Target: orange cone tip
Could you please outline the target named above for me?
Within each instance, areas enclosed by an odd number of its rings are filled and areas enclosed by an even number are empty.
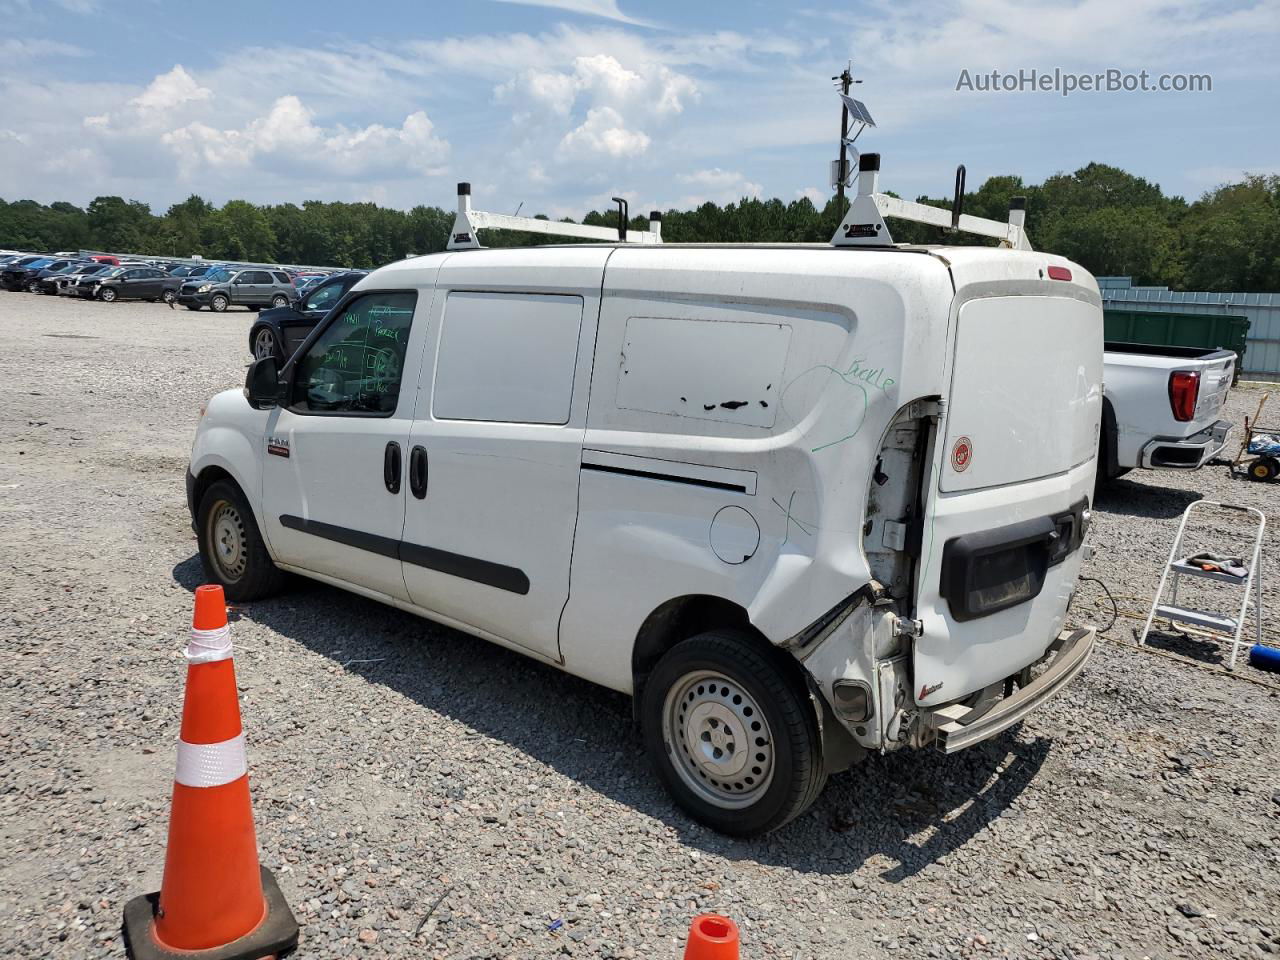
[[[214,630],[227,625],[226,604],[222,585],[202,585],[195,590],[195,605],[192,626],[198,630]]]
[[[732,919],[724,916],[713,914],[705,914],[695,917],[692,921],[683,960],[739,960],[739,931]]]

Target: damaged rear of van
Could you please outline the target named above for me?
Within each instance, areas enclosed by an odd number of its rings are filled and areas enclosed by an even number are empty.
[[[683,806],[719,830],[743,835],[768,830],[798,814],[815,798],[826,776],[870,752],[934,746],[952,752],[1001,732],[1062,688],[1083,666],[1095,639],[1091,630],[1063,631],[1080,564],[1094,481],[1102,389],[1102,314],[1096,283],[1081,267],[1052,255],[996,248],[664,248],[618,248],[606,266],[583,451],[570,590],[559,632],[566,669],[634,694],[650,753],[664,781]]]

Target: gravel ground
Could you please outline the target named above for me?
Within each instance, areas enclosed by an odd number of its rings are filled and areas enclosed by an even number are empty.
[[[1151,654],[1131,647],[1135,619],[1121,618],[1072,689],[1007,736],[949,758],[930,752],[878,758],[834,780],[809,814],[761,842],[733,841],[700,828],[673,807],[648,771],[626,700],[496,647],[331,588],[301,583],[287,595],[233,612],[260,847],[304,926],[301,957],[678,957],[690,916],[707,909],[731,914],[743,928],[744,957],[1253,957],[1280,953],[1279,677],[1244,668],[1232,677],[1220,671],[1221,647],[1192,638],[1159,636]],[[159,305],[103,304],[0,293],[0,638],[12,659],[0,674],[0,953],[27,958],[119,956],[122,903],[159,885],[181,696],[183,645],[199,570],[181,482],[200,401],[243,378],[249,315],[172,312]],[[1232,480],[1221,467],[1192,474],[1130,474],[1098,501],[1089,568],[1131,612],[1149,598],[1182,507],[1200,494],[1254,503],[1276,517],[1280,488]],[[1096,584],[1084,585],[1076,615],[1110,616]],[[1229,413],[1238,422],[1256,403],[1257,391],[1237,389]]]

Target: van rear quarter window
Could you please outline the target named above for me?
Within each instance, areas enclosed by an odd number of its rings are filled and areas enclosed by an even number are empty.
[[[569,417],[584,303],[579,296],[471,292],[451,291],[445,307],[434,380],[432,412],[436,419],[544,424],[565,424]]]

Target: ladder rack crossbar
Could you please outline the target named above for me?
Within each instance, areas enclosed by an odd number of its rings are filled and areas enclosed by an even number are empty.
[[[472,249],[482,247],[477,233],[482,230],[506,230],[618,243],[661,244],[661,214],[655,210],[649,214],[649,230],[640,231],[622,228],[622,216],[618,228],[563,222],[489,212],[471,209],[470,183],[458,183],[458,206],[447,249]]]

